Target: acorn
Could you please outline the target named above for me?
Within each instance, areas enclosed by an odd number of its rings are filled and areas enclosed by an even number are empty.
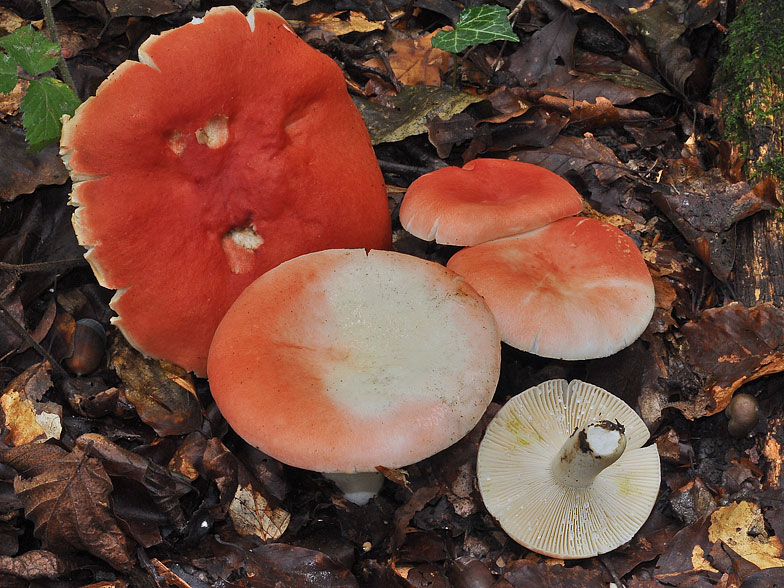
[[[744,437],[753,430],[757,423],[759,412],[758,402],[755,397],[745,393],[739,393],[734,395],[730,403],[725,410],[725,414],[729,420],[727,427],[730,435],[734,437]]]
[[[96,320],[87,318],[76,321],[72,339],[73,354],[64,360],[65,366],[77,375],[81,376],[92,372],[100,366],[104,356],[106,344],[106,336],[103,326]]]

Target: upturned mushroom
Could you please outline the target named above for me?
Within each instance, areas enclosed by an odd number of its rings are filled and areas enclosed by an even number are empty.
[[[608,356],[629,345],[643,333],[654,312],[655,302],[653,282],[642,255],[630,237],[610,224],[586,217],[562,218],[536,230],[462,249],[448,261],[447,266],[464,277],[484,298],[497,320],[503,341],[518,349],[549,358],[581,360]]]
[[[118,290],[110,305],[119,314],[114,322],[133,345],[147,355],[169,360],[204,376],[209,345],[218,322],[239,293],[258,276],[286,260],[308,252],[337,247],[389,248],[392,239],[384,181],[362,120],[348,94],[342,72],[334,62],[299,39],[284,19],[269,10],[253,9],[246,17],[232,6],[212,8],[203,18],[148,39],[138,48],[140,62],[123,62],[64,125],[60,150],[73,178],[74,229],[100,284]]]
[[[533,551],[552,557],[570,559],[590,557],[610,551],[629,541],[647,519],[657,497],[661,478],[659,455],[655,445],[643,447],[650,435],[644,423],[631,407],[602,388],[580,381],[550,380],[528,389],[511,399],[495,416],[480,444],[477,461],[478,484],[487,509],[514,540]]]
[[[402,226],[416,237],[447,245],[469,246],[535,229],[561,218],[577,214],[583,209],[582,199],[577,191],[564,179],[543,167],[517,161],[487,158],[470,161],[461,168],[452,166],[442,168],[421,176],[410,185],[401,204],[399,216]]]
[[[461,277],[439,264],[394,252],[354,250],[330,250],[308,254],[286,262],[258,278],[237,298],[218,327],[209,353],[208,370],[211,391],[219,409],[237,434],[259,450],[291,466],[327,473],[374,472],[377,466],[396,468],[422,460],[458,441],[476,424],[493,397],[500,370],[500,340],[493,316],[479,295]]]

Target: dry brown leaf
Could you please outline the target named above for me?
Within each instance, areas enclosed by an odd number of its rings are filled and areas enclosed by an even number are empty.
[[[14,489],[24,506],[26,516],[35,522],[35,535],[41,540],[44,547],[56,553],[67,553],[75,551],[87,551],[102,559],[118,570],[127,570],[132,567],[133,543],[120,529],[111,511],[109,500],[112,484],[101,463],[87,456],[78,448],[71,452],[50,444],[32,444],[6,450],[0,453],[0,460],[20,473],[14,482]]]
[[[451,69],[453,57],[450,53],[432,47],[432,38],[438,31],[434,32],[414,39],[406,39],[395,41],[391,47],[392,52],[389,56],[389,63],[397,79],[405,85],[441,86],[442,75]]]
[[[761,510],[756,504],[746,501],[742,501],[719,508],[711,516],[711,524],[708,530],[709,539],[713,542],[722,541],[738,554],[761,569],[776,567],[784,567],[784,559],[781,560],[782,544],[778,537],[768,535]]]
[[[135,406],[140,419],[150,426],[161,436],[186,434],[198,429],[202,421],[201,406],[194,393],[194,388],[190,376],[182,370],[169,363],[146,359],[130,347],[121,336],[115,336],[110,347],[111,363],[124,385],[126,398]]]
[[[52,386],[47,364],[41,363],[32,366],[13,380],[8,386],[0,399],[0,404],[7,432],[4,441],[11,446],[20,446],[38,440],[45,440],[49,438],[58,438],[62,428],[60,422],[61,408],[58,415],[56,408],[49,403],[38,402]]]
[[[384,21],[370,21],[363,13],[356,11],[344,11],[328,13],[313,14],[308,24],[309,27],[317,27],[334,34],[340,36],[356,32],[365,33],[377,30],[383,30],[385,25]]]
[[[272,509],[266,497],[249,485],[238,485],[235,495],[229,507],[229,513],[235,529],[239,534],[257,536],[263,541],[278,539],[285,531],[290,523],[291,514],[281,508]]]
[[[49,579],[53,580],[58,578],[69,571],[70,567],[67,560],[58,556],[51,552],[42,550],[32,550],[14,557],[0,556],[0,574],[9,574],[27,580]]]
[[[192,490],[188,480],[178,474],[163,467],[142,456],[122,448],[101,435],[91,433],[80,436],[76,441],[76,446],[89,456],[99,458],[108,474],[137,482],[147,490],[153,502],[176,528],[181,529],[187,524],[178,499]]]

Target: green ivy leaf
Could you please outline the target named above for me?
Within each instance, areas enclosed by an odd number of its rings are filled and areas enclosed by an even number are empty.
[[[0,46],[4,48],[12,59],[27,72],[33,75],[40,75],[50,70],[56,65],[59,54],[59,46],[51,41],[43,34],[34,30],[31,25],[18,29],[10,34],[0,38]]]
[[[30,150],[37,151],[60,138],[62,124],[60,118],[65,114],[73,114],[80,101],[74,92],[64,83],[56,79],[47,77],[40,80],[31,81],[27,90],[21,102],[22,122],[30,146]]]
[[[432,39],[432,46],[453,53],[457,53],[473,45],[485,44],[498,40],[506,40],[518,43],[519,39],[514,33],[512,27],[508,20],[509,10],[501,6],[493,5],[482,5],[465,9],[460,15],[453,31],[440,31]]]
[[[0,93],[6,93],[11,92],[16,85],[17,81],[17,66],[13,59],[8,55],[0,52]]]

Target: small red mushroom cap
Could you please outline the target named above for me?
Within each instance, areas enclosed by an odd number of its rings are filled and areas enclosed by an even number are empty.
[[[652,317],[654,309],[654,289],[651,276],[640,251],[627,235],[612,225],[591,218],[574,217],[562,219],[531,232],[462,249],[449,260],[447,266],[463,276],[481,294],[496,317],[503,341],[516,348],[545,357],[572,360],[588,359],[609,356],[630,344],[642,334]]]
[[[60,150],[73,178],[74,228],[101,285],[118,290],[111,307],[119,314],[116,323],[131,343],[147,355],[166,359],[204,376],[210,341],[220,319],[239,293],[259,275],[288,259],[307,252],[336,247],[388,248],[391,244],[391,226],[384,183],[364,123],[349,96],[340,67],[297,37],[283,18],[271,11],[255,9],[246,17],[233,6],[212,8],[203,19],[149,38],[139,49],[140,62],[123,62],[64,125]]]
[[[399,467],[420,461],[458,441],[475,425],[493,397],[500,370],[500,341],[494,319],[482,299],[459,275],[436,263],[394,252],[354,250],[331,250],[308,254],[284,263],[260,277],[239,296],[218,327],[210,351],[208,369],[211,392],[224,418],[241,437],[268,455],[290,465],[317,471],[350,473],[372,471],[378,466]]]
[[[448,245],[469,246],[535,229],[558,219],[582,212],[582,200],[578,192],[564,179],[545,168],[524,162],[500,159],[476,159],[461,167],[445,167],[421,176],[409,186],[400,208],[400,221],[404,228],[416,237]]]

